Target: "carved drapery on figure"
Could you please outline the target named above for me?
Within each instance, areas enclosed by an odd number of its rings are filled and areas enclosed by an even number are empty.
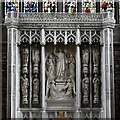
[[[21,51],[22,51],[21,55],[22,61],[21,59],[22,63],[21,62],[22,66],[22,72],[24,75],[24,73],[28,74],[28,68],[29,54],[29,49],[27,45],[25,44],[23,44]]]
[[[46,59],[46,74],[47,78],[46,87],[46,94],[47,98],[55,99],[59,98],[60,99],[66,99],[73,98],[75,95],[75,62],[74,55],[72,54],[68,54],[68,51],[65,49],[61,50],[63,49],[57,49],[56,46]]]
[[[38,67],[40,58],[39,57],[39,49],[37,44],[35,44],[32,50],[32,54],[33,68],[33,72],[34,74],[38,74],[39,70]]]
[[[84,104],[88,104],[89,102],[89,78],[88,78],[86,73],[84,73],[84,78],[82,80],[82,88],[83,98],[83,102]]]
[[[28,44],[23,44],[21,47],[21,68],[22,68],[20,81],[21,83],[21,92],[22,100],[22,104],[28,104],[28,101],[29,87],[28,73],[28,69],[29,57],[29,49],[27,45]]]
[[[93,77],[94,75],[93,82],[93,87],[94,85],[93,92],[94,90],[93,95],[93,103],[95,104],[99,104],[99,100],[100,96],[99,98],[100,94],[99,92],[100,88],[100,82],[99,75],[99,71],[100,65],[99,67],[100,63],[100,55],[99,46],[95,44],[94,46],[93,44]]]
[[[88,70],[89,56],[89,52],[88,47],[85,43],[83,46],[82,53],[82,61],[83,69],[83,73],[84,73],[88,74]]]
[[[36,44],[35,43],[32,47],[32,62],[33,66],[32,64],[33,68],[33,102],[34,104],[38,104],[39,102],[39,66],[38,68],[39,64],[40,58],[39,46]]]
[[[24,73],[22,77],[21,78],[21,85],[22,99],[22,103],[24,104],[28,104],[28,95],[29,91],[28,93],[29,82],[27,76],[28,75]]]
[[[93,47],[93,64],[94,66],[93,73],[98,73],[99,64],[100,60],[99,62],[100,58],[99,46],[95,45]]]
[[[56,47],[53,52],[56,57],[56,81],[64,81],[64,77],[65,67],[65,55],[64,53],[60,48],[57,53],[56,51]]]
[[[38,103],[39,99],[39,82],[38,75],[36,73],[33,78],[33,101],[34,103]]]
[[[99,92],[100,84],[100,80],[98,79],[98,75],[96,74],[95,73],[93,81],[94,89],[94,94],[93,103],[97,104],[98,102],[99,104],[99,97],[100,93]]]
[[[89,102],[89,80],[88,75],[89,71],[88,73],[88,68],[89,64],[88,66],[89,60],[89,50],[86,44],[84,44],[82,48],[82,68],[83,68],[82,72],[83,76],[82,74],[83,77],[82,82],[82,88],[83,100],[83,104],[88,104]]]

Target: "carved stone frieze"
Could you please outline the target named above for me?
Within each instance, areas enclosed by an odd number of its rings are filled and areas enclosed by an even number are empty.
[[[52,30],[49,29],[47,30],[45,30],[45,38],[46,42],[52,42],[56,44],[58,41],[58,43],[63,42],[66,44],[69,42],[69,43],[76,42],[76,30],[67,30],[63,29],[63,30],[58,29],[54,30],[50,29]],[[66,37],[66,41],[65,39]]]
[[[41,31],[39,29],[29,30],[25,30],[21,29],[19,32],[19,39],[18,44],[25,43],[30,43],[28,44],[35,43],[41,43]]]

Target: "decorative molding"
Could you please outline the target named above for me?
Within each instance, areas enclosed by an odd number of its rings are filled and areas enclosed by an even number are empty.
[[[90,27],[92,28],[96,26],[103,28],[101,27],[106,26],[114,27],[114,25],[115,21],[112,13],[94,13],[90,14],[76,13],[72,14],[64,13],[32,13],[14,13],[10,12],[12,13],[8,13],[5,20],[6,25],[10,27],[10,26],[14,27],[15,26],[24,27],[28,26],[32,28],[33,27],[45,28],[56,27],[68,27],[72,28],[83,27]]]

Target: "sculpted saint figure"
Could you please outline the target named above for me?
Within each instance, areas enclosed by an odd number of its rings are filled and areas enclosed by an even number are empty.
[[[56,47],[53,52],[56,57],[56,62],[57,60],[56,65],[56,79],[58,80],[62,80],[62,82],[64,78],[65,64],[65,56],[61,49],[59,49],[59,52],[56,52]]]
[[[98,75],[96,74],[95,73],[93,81],[94,87],[94,101],[95,99],[95,98],[99,98],[99,88],[100,80],[98,79]]]
[[[94,65],[98,65],[99,63],[99,56],[100,52],[99,54],[99,48],[97,48],[97,45],[95,45],[93,51],[93,61]]]
[[[69,73],[69,77],[70,75],[73,79],[75,76],[75,60],[73,55],[71,54],[70,54],[68,62]]]
[[[54,74],[55,70],[54,71],[55,62],[52,55],[49,55],[46,63],[47,71],[46,70],[48,77],[54,78]]]
[[[22,94],[23,102],[28,102],[27,97],[28,99],[28,92],[29,82],[26,74],[24,74],[22,78],[21,76],[21,84]]]
[[[51,82],[53,82],[55,77],[54,72],[55,72],[54,65],[55,67],[55,62],[52,55],[49,55],[47,60],[46,63],[46,73],[47,79],[46,90],[46,94],[48,98],[49,96],[49,91],[51,84]]]
[[[75,94],[75,60],[73,55],[71,53],[68,60],[68,68],[69,78],[71,79],[73,86],[73,90]]]
[[[88,101],[89,91],[89,80],[86,73],[85,75],[84,73],[84,79],[82,80],[82,84],[83,96],[83,101],[86,100],[84,101]]]
[[[38,101],[39,88],[39,81],[38,76],[39,75],[35,74],[33,80],[33,99],[34,101]]]
[[[24,44],[24,48],[22,50],[22,64],[27,66],[28,64],[29,55],[29,51],[26,45],[27,44]]]
[[[39,62],[39,49],[36,49],[32,50],[32,61],[33,59],[34,64],[38,64]]]
[[[84,64],[88,65],[89,59],[89,50],[87,49],[87,45],[84,45],[84,49],[82,51],[82,60],[83,64]]]

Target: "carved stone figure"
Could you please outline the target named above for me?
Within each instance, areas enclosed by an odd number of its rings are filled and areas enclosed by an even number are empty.
[[[89,50],[87,49],[87,45],[84,45],[84,49],[82,51],[82,62],[83,64],[88,65],[89,59]]]
[[[52,55],[49,55],[49,56],[46,63],[46,67],[47,71],[45,72],[47,72],[47,76],[53,78],[54,78],[55,69],[54,65],[55,67],[55,62]]]
[[[89,77],[88,79],[87,74],[84,74],[84,77],[82,81],[82,87],[83,97],[83,101],[84,103],[88,103],[89,91]]]
[[[21,53],[22,57],[22,64],[21,62],[22,66],[22,72],[23,74],[27,74],[28,72],[28,68],[29,54],[29,50],[26,44],[23,45],[22,54]]]
[[[57,89],[55,85],[55,82],[53,80],[51,83],[50,81],[49,90],[49,96],[52,100],[53,99],[57,98]]]
[[[39,49],[35,48],[37,49],[33,49],[32,52],[32,59],[34,63],[34,64],[38,64],[39,62]]]
[[[76,94],[74,90],[72,89],[74,88],[72,82],[70,78],[69,80],[68,78],[67,83],[64,89],[63,89],[65,92],[65,96],[63,97],[68,98],[73,98]]]
[[[71,53],[68,60],[68,70],[69,76],[67,76],[71,79],[73,86],[73,90],[75,93],[75,60],[73,55]]]
[[[35,74],[33,80],[33,102],[38,103],[38,99],[39,89],[39,81],[38,76],[39,75]]]
[[[95,45],[93,51],[93,61],[94,65],[99,65],[99,56],[100,58],[99,54],[100,56],[99,48],[97,48],[97,45]]]
[[[28,92],[29,82],[26,74],[24,74],[22,78],[21,76],[21,88],[22,96],[22,100],[23,104],[28,104]]]
[[[99,97],[99,90],[100,80],[98,79],[98,75],[96,74],[95,73],[93,81],[94,89],[94,103],[98,103]]]
[[[35,48],[32,50],[32,54],[33,68],[33,72],[34,74],[38,74],[39,72],[39,68],[38,67],[40,58],[39,60],[39,49],[37,48],[37,44],[35,44]]]
[[[51,84],[51,82],[53,82],[55,78],[55,70],[54,65],[55,67],[55,62],[52,55],[49,55],[49,56],[46,62],[46,75],[47,79],[46,90],[46,94],[48,98],[49,96],[49,91]]]
[[[56,80],[58,80],[63,81],[64,79],[65,63],[65,55],[60,48],[58,53],[57,51],[56,53],[56,47],[53,52],[56,57],[56,62],[57,60],[56,65]]]
[[[68,62],[69,75],[69,77],[74,78],[75,76],[75,60],[73,55],[71,54],[70,54]]]
[[[29,51],[25,43],[22,50],[22,65],[26,65],[27,67],[28,63],[29,55]]]

